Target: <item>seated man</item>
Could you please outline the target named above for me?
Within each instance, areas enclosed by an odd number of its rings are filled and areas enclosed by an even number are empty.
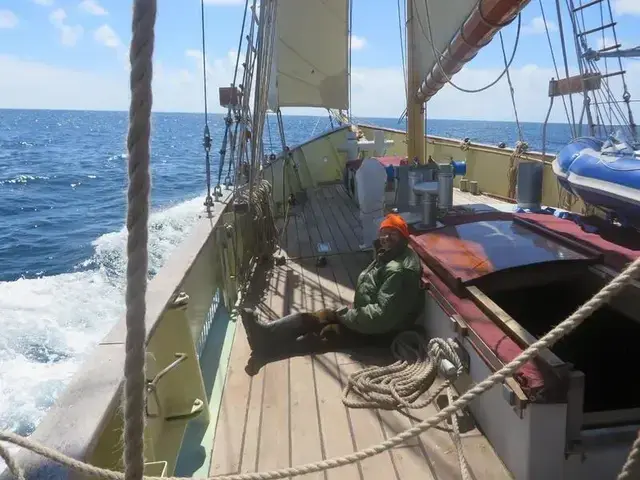
[[[421,265],[418,255],[408,246],[409,232],[406,222],[398,215],[390,214],[385,218],[380,227],[376,244],[376,258],[358,277],[353,305],[336,311],[324,310],[313,313],[296,313],[271,322],[261,322],[253,310],[244,309],[240,312],[250,346],[254,352],[276,351],[286,349],[300,337],[319,336],[324,339],[333,339],[338,347],[344,348],[357,344],[390,344],[396,334],[411,327],[423,308],[424,294],[421,288]]]

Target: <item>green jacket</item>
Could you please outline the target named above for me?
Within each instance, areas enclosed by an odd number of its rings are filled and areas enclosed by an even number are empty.
[[[409,327],[415,322],[423,307],[424,293],[421,288],[421,264],[418,256],[409,246],[405,246],[395,256],[390,251],[378,256],[358,277],[353,306],[340,316],[341,323],[350,329],[363,334],[382,334],[393,331],[398,331]]]

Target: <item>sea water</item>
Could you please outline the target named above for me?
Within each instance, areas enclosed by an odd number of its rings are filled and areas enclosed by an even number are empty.
[[[0,427],[26,435],[30,434],[77,370],[83,359],[124,313],[125,266],[126,148],[127,114],[123,112],[93,112],[0,110]],[[206,183],[202,139],[205,116],[198,114],[158,114],[153,115],[151,216],[150,223],[150,276],[159,270],[176,245],[185,238],[202,208]],[[469,137],[472,141],[496,145],[503,142],[512,147],[518,138],[516,124],[507,122],[429,120],[427,130],[432,134],[457,138]],[[295,145],[331,127],[328,117],[286,116],[284,121],[288,145]],[[214,143],[211,152],[213,186],[228,174],[228,164],[220,165],[220,148],[224,125],[222,115],[208,117]],[[563,146],[569,136],[567,125],[549,125],[547,151],[554,152]],[[531,149],[541,149],[541,124],[525,123],[522,129]],[[264,136],[267,153],[280,150],[277,124],[272,116]],[[357,119],[372,124],[403,129],[396,119]]]

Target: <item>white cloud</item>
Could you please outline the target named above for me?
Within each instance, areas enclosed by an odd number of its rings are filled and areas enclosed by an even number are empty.
[[[0,12],[0,29],[10,29],[15,27],[19,24],[18,17],[10,10],[1,9]]]
[[[504,77],[497,85],[481,93],[467,94],[459,91],[448,84],[426,104],[428,118],[465,119],[496,121],[513,121],[514,115],[507,81]],[[356,117],[398,117],[405,107],[403,74],[400,68],[362,68],[354,67],[352,78],[352,92],[353,112]],[[552,68],[545,68],[533,64],[510,69],[520,121],[543,122],[549,103],[547,86],[550,79],[556,75]],[[502,68],[486,69],[474,67],[465,67],[453,78],[457,85],[471,90],[488,84],[501,74]],[[640,62],[628,62],[626,66],[627,74],[626,79],[632,94],[640,97]],[[550,122],[566,122],[566,116],[560,99],[555,100]],[[609,79],[609,86],[619,101],[622,92],[619,77]],[[577,112],[582,111],[581,99],[574,95],[574,104]],[[640,114],[637,104],[632,104],[636,119]]]
[[[58,8],[49,14],[49,21],[59,32],[61,36],[61,43],[66,46],[74,46],[84,33],[83,27],[79,25],[69,25],[66,23],[67,15],[64,9]]]
[[[623,14],[636,15],[640,15],[640,2],[637,0],[614,0],[613,5],[616,14],[623,15]]]
[[[601,36],[598,40],[597,44],[597,48],[598,50],[612,46],[616,44],[614,40],[613,39],[609,37],[605,37],[604,40]]]
[[[205,5],[229,6],[243,5],[245,4],[245,0],[204,0]]]
[[[44,63],[24,60],[16,57],[0,55],[0,71],[8,73],[0,76],[0,107],[13,108],[87,109],[98,110],[127,110],[129,100],[128,71],[116,68],[111,74],[98,74],[90,71],[65,69]],[[371,117],[399,117],[405,105],[402,68],[374,68],[354,67],[352,78],[353,113],[356,118]],[[175,68],[156,60],[154,71],[154,111],[203,112],[202,85],[202,53],[198,50],[187,50],[184,55],[191,60],[187,67]],[[495,86],[484,92],[476,94],[464,94],[447,85],[427,105],[428,118],[499,120],[512,121],[514,117],[507,83],[504,78]],[[551,70],[533,64],[510,70],[514,87],[519,116],[522,121],[542,122],[549,104],[547,89],[548,80],[556,74]],[[217,87],[230,85],[235,63],[235,52],[230,52],[224,57],[210,60],[206,67],[209,90],[209,104],[211,111],[220,113],[224,111],[218,104]],[[476,88],[488,84],[501,73],[501,68],[487,69],[466,67],[455,76],[456,83],[465,88]],[[640,62],[627,64],[629,90],[640,96]],[[557,98],[550,121],[562,122],[566,121],[562,102]],[[285,114],[321,114],[317,109],[286,109]],[[618,78],[612,78],[609,85],[614,93],[622,92]],[[580,99],[574,98],[576,110],[581,111]],[[636,106],[634,113],[640,118],[640,110]]]
[[[96,0],[84,0],[80,2],[79,7],[82,10],[92,15],[101,16],[108,15],[107,10],[102,7]]]
[[[113,48],[117,48],[123,46],[123,44],[121,40],[114,30],[108,25],[104,24],[98,28],[94,31],[94,39],[99,43],[107,47]]]
[[[522,33],[532,35],[541,34],[545,34],[545,21],[542,16],[538,16],[533,18],[529,24],[522,27]],[[551,21],[547,20],[546,25],[550,33],[558,31],[558,29],[555,23]]]
[[[52,24],[57,27],[58,27],[63,24],[67,17],[67,15],[64,9],[60,8],[55,10],[49,15],[49,19]]]
[[[367,43],[366,39],[364,37],[360,37],[355,35],[351,35],[351,49],[354,50],[359,50],[365,47]]]
[[[54,2],[53,0],[31,0],[35,3],[39,5],[46,6],[51,6],[55,3]]]
[[[110,74],[96,73],[86,70],[76,70],[59,67],[42,62],[31,61],[12,56],[0,54],[0,72],[7,73],[0,76],[0,108],[72,109],[85,110],[127,110],[129,106],[129,76],[128,71],[116,69]],[[171,68],[157,61],[155,63],[153,83],[154,93],[154,111],[203,112],[202,87],[202,69],[198,52],[194,51],[189,55],[195,60],[192,68]],[[232,78],[235,59],[231,53],[226,57],[213,60],[207,68],[210,91],[209,104],[212,112],[224,112],[218,105],[217,85],[229,85]]]

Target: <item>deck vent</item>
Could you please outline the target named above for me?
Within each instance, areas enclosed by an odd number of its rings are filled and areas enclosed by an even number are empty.
[[[520,162],[518,166],[517,176],[516,197],[517,203],[520,208],[533,211],[540,210],[542,199],[543,169],[543,162]]]
[[[437,212],[438,202],[439,182],[436,181],[432,182],[422,182],[414,186],[413,190],[416,196],[421,200],[422,210],[422,223],[415,226],[420,229],[427,229],[434,228],[437,224]]]

